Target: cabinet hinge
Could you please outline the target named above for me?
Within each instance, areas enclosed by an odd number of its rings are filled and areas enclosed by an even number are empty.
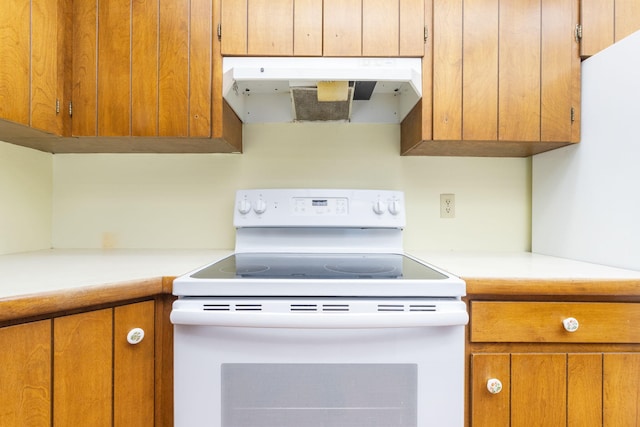
[[[575,122],[575,111],[574,107],[571,107],[570,116],[570,118],[572,123]]]
[[[69,118],[70,117],[72,117],[73,111],[72,102],[69,102],[68,107]]]
[[[58,99],[56,99],[55,106],[55,113],[58,114],[60,113],[60,100]]]
[[[424,42],[426,43],[428,40],[428,28],[426,25],[424,28]]]
[[[219,42],[221,39],[221,25],[222,24],[218,23],[217,28],[217,35]]]
[[[574,33],[576,42],[580,42],[582,38],[583,33],[583,29],[581,24],[576,24]]]

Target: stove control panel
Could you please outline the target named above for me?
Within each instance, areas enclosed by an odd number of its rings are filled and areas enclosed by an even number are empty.
[[[250,227],[361,227],[384,228],[404,228],[405,224],[403,192],[387,190],[312,189],[253,189],[251,190],[239,190],[236,195],[234,222],[235,228]]]

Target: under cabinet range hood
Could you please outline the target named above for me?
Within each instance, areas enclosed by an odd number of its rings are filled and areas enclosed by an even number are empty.
[[[295,122],[311,122],[400,123],[422,97],[421,58],[389,58],[269,57],[223,57],[223,97],[244,123]]]

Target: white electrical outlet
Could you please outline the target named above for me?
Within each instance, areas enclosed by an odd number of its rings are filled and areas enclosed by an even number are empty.
[[[455,194],[440,194],[440,218],[455,218]]]

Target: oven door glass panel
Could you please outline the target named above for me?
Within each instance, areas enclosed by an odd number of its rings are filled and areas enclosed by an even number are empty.
[[[222,427],[382,427],[415,427],[417,423],[417,364],[247,364],[227,363],[221,365],[222,407]]]

